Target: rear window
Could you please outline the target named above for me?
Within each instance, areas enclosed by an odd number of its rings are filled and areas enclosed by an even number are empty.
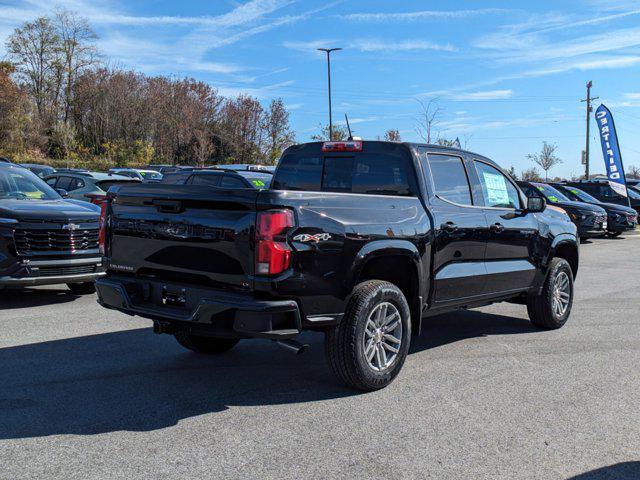
[[[118,185],[130,185],[138,182],[133,181],[119,180],[106,180],[108,181],[104,181],[96,182],[96,185],[101,189],[105,191],[109,191],[108,190],[111,186]]]
[[[283,157],[276,171],[271,189],[280,190],[298,190],[387,195],[412,196],[417,192],[411,157],[406,154],[391,152],[364,152],[353,155],[307,155],[299,153],[288,154]]]

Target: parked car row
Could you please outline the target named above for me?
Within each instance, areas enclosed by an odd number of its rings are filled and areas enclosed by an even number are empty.
[[[627,231],[635,230],[638,224],[638,213],[635,209],[620,203],[629,201],[623,197],[618,200],[611,193],[616,194],[607,183],[599,181],[567,182],[549,184],[537,182],[521,182],[517,183],[529,198],[537,197],[544,198],[547,203],[565,211],[576,226],[581,240],[605,235],[616,237]],[[593,196],[586,192],[586,188],[599,195],[600,199]],[[600,200],[602,199],[610,200],[615,198],[619,203],[611,203]],[[635,193],[633,189],[629,187],[630,196]]]

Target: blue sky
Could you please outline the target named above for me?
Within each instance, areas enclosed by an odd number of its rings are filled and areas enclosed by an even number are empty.
[[[281,96],[292,112],[291,119],[298,141],[306,141],[327,118],[325,60],[315,49],[320,46],[345,48],[333,56],[334,119],[348,113],[356,135],[373,139],[389,128],[398,128],[404,140],[419,140],[415,130],[420,100],[436,98],[441,111],[437,131],[443,136],[462,139],[469,149],[485,154],[506,167],[514,165],[518,171],[530,166],[525,155],[539,150],[544,139],[557,144],[564,163],[551,172],[556,175],[581,174],[580,152],[584,147],[585,111],[579,100],[585,96],[585,81],[594,80],[593,94],[600,97],[614,112],[625,164],[640,164],[640,2],[627,0],[533,1],[395,1],[359,0],[341,1],[289,0],[213,1],[0,0],[0,55],[4,55],[4,40],[18,24],[62,6],[88,18],[100,36],[99,45],[109,63],[151,74],[191,76],[207,82],[229,96],[245,92],[266,101]],[[596,129],[592,129],[592,170],[604,171]]]

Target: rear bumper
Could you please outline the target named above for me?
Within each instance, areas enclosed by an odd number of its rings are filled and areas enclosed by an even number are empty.
[[[185,287],[158,281],[146,281],[109,277],[96,279],[96,287],[99,304],[106,308],[117,310],[130,315],[136,315],[153,320],[157,330],[164,333],[171,333],[177,330],[187,330],[196,334],[236,338],[288,339],[296,337],[302,329],[301,315],[297,302],[290,300],[263,300],[247,295],[199,287]],[[183,306],[171,306],[166,303],[166,291],[177,292],[173,297],[185,298]]]
[[[81,258],[77,259],[45,260],[30,261],[21,265],[21,267],[9,275],[0,276],[0,286],[27,286],[50,285],[70,283],[78,283],[91,282],[105,274],[101,258]]]

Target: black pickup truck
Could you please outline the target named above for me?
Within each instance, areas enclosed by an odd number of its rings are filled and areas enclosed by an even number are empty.
[[[298,351],[304,346],[295,339],[302,330],[324,331],[329,366],[344,383],[361,390],[374,390],[388,385],[400,371],[409,349],[411,334],[420,334],[422,318],[455,309],[478,307],[503,300],[526,304],[533,325],[546,329],[560,328],[568,319],[573,301],[573,280],[578,270],[579,250],[576,228],[565,214],[547,207],[543,198],[527,199],[513,181],[491,160],[473,153],[439,146],[371,141],[307,143],[288,148],[281,158],[270,189],[225,189],[194,185],[136,185],[115,187],[105,204],[101,237],[109,274],[96,282],[99,301],[105,307],[152,319],[156,332],[173,334],[182,346],[200,353],[220,353],[233,347],[241,338],[269,338]]]

